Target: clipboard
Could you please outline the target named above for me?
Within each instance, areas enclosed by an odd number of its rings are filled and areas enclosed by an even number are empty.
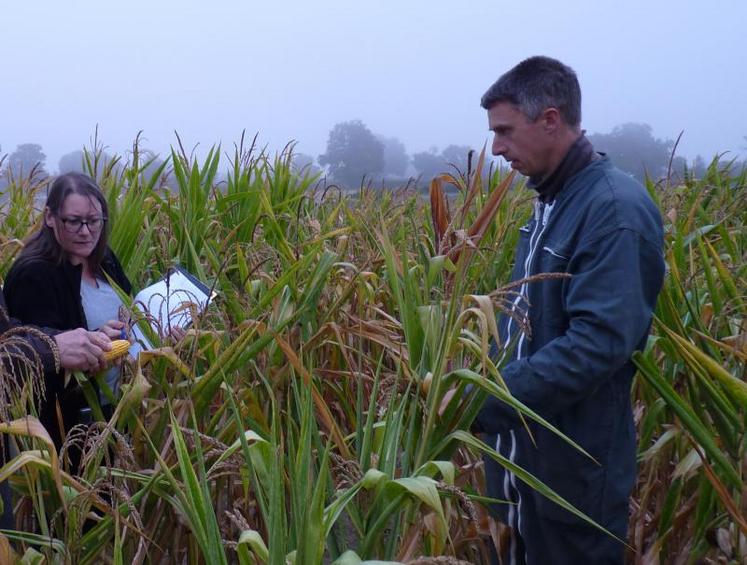
[[[194,314],[202,314],[217,294],[205,284],[183,268],[177,265],[169,270],[164,277],[139,291],[134,298],[133,305],[143,316],[132,328],[132,336],[136,343],[140,343],[143,349],[148,350],[155,348],[146,334],[153,332],[157,336],[166,336],[174,326],[185,329],[192,324]]]

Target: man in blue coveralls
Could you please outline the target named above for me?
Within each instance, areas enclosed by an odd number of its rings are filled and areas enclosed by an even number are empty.
[[[537,193],[533,215],[521,232],[512,279],[517,280],[542,273],[568,273],[571,277],[547,279],[522,285],[520,294],[527,298],[531,339],[510,316],[503,316],[499,323],[503,361],[501,373],[512,395],[571,437],[594,457],[595,462],[543,427],[529,423],[534,443],[513,409],[496,398],[488,398],[475,423],[497,450],[539,478],[566,500],[623,541],[627,536],[628,498],[635,480],[636,439],[629,392],[635,368],[630,359],[633,352],[645,346],[664,272],[662,220],[646,189],[595,151],[581,129],[581,92],[574,70],[549,57],[531,57],[501,76],[481,98],[494,136],[492,153],[504,157]],[[503,556],[508,563],[551,564],[623,563],[625,545],[532,490],[489,458],[486,467],[489,495],[515,503],[492,508],[511,529],[511,540]],[[518,312],[523,303],[518,297],[512,307]]]

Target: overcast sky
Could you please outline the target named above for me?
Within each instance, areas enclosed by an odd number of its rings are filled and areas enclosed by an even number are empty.
[[[483,91],[503,72],[527,56],[543,54],[559,58],[578,72],[583,94],[583,126],[590,132],[608,132],[616,125],[631,121],[651,124],[655,137],[673,139],[684,129],[679,153],[688,158],[730,151],[732,156],[747,155],[747,59],[746,0],[715,0],[707,4],[690,0],[568,1],[371,1],[335,0],[262,2],[247,0],[104,2],[100,0],[0,1],[0,53],[3,59],[0,86],[0,145],[6,154],[25,141],[40,143],[47,155],[47,169],[55,171],[60,155],[88,144],[95,127],[111,152],[126,152],[138,130],[144,130],[145,146],[163,153],[175,140],[176,129],[186,145],[205,148],[219,141],[229,150],[245,128],[274,150],[295,139],[300,151],[316,157],[324,151],[329,130],[337,122],[359,118],[376,133],[400,138],[411,153],[454,143],[479,147],[488,139],[486,115],[478,104]]]

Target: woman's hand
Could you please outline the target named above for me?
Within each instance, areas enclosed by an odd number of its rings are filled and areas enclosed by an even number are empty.
[[[125,330],[126,326],[125,322],[118,320],[109,320],[97,330],[107,335],[111,340],[126,339],[126,335]]]
[[[111,349],[110,340],[105,333],[94,331],[88,331],[82,328],[55,334],[54,339],[58,347],[61,366],[66,369],[97,372],[107,365],[103,357],[105,352]]]

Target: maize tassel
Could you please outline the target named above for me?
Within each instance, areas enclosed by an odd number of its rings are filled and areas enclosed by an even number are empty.
[[[112,349],[104,353],[104,359],[108,362],[113,361],[121,357],[127,353],[131,345],[129,341],[124,339],[118,339],[111,342]]]

